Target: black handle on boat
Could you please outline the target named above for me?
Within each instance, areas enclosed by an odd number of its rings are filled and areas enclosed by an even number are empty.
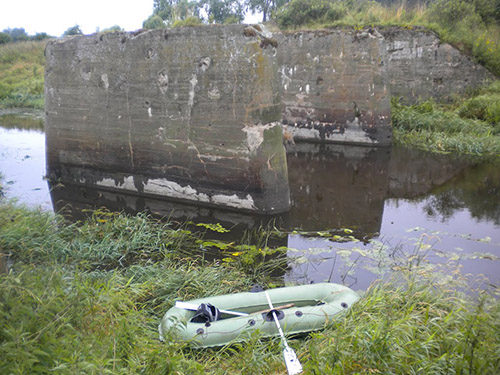
[[[176,301],[175,303],[175,307],[183,309],[196,311],[200,305],[187,302],[180,301]],[[246,316],[250,315],[248,313],[233,311],[225,310],[221,310],[219,309],[220,312],[224,314],[234,315],[239,316]]]

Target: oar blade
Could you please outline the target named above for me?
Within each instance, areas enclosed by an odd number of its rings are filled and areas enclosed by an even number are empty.
[[[285,362],[287,369],[289,375],[296,375],[302,373],[303,370],[299,360],[298,359],[295,352],[290,347],[286,346],[283,352]]]

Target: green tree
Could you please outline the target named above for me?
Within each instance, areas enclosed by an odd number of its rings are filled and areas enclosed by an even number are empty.
[[[172,25],[172,27],[178,27],[197,26],[202,25],[202,21],[200,18],[196,17],[188,17],[182,20],[176,20]]]
[[[229,20],[240,22],[244,19],[245,9],[244,4],[238,0],[201,0],[200,4],[205,11],[208,17],[208,22],[213,23],[218,23],[222,24],[226,22],[226,19],[231,19]]]
[[[4,44],[8,43],[12,41],[11,35],[5,32],[0,32],[0,44]]]
[[[252,13],[256,13],[261,12],[263,16],[263,22],[266,22],[269,18],[271,13],[277,9],[290,1],[291,0],[245,0],[245,4]]]
[[[11,29],[9,28],[2,31],[10,35],[12,42],[25,41],[26,41],[30,39],[24,28],[15,28]]]
[[[66,30],[63,34],[63,36],[78,35],[82,35],[83,33],[81,30],[79,25],[74,25]]]
[[[112,32],[123,31],[125,30],[118,25],[115,25],[108,28],[103,29],[101,32],[107,33],[108,32]]]
[[[162,28],[166,26],[163,20],[159,15],[155,14],[153,14],[147,19],[143,22],[143,28],[148,29],[153,29]]]
[[[33,37],[32,35],[31,40],[39,41],[51,38],[51,36],[44,32],[40,33],[36,33]]]
[[[153,14],[150,18],[157,14],[160,18],[168,24],[171,24],[176,21],[180,20],[184,20],[189,17],[194,17],[199,18],[200,5],[197,1],[181,0],[154,0],[153,7]]]

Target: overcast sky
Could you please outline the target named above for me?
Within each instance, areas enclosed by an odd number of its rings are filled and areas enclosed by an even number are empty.
[[[23,27],[28,34],[32,35],[38,32],[44,32],[54,36],[59,36],[70,27],[78,23],[85,34],[93,33],[98,28],[102,30],[111,26],[118,25],[126,30],[135,30],[142,27],[142,22],[153,12],[153,0],[0,0],[0,29]]]
[[[79,25],[84,34],[94,33],[98,27],[100,30],[117,25],[128,31],[136,30],[142,27],[142,22],[153,13],[153,0],[0,0],[0,31],[9,28],[24,28],[28,34],[33,35],[39,32],[45,32],[53,36],[61,36],[65,30],[75,25]],[[247,22],[256,22],[251,19]]]

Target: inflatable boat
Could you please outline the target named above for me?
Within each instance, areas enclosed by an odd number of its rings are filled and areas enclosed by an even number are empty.
[[[328,283],[306,285],[280,288],[267,290],[274,309],[270,311],[265,292],[250,292],[208,297],[178,303],[166,312],[159,326],[160,338],[173,337],[190,343],[196,347],[204,347],[221,346],[233,342],[245,340],[257,330],[263,337],[280,336],[271,311],[274,311],[285,334],[295,334],[319,330],[338,318],[360,298],[357,293],[343,285]]]

